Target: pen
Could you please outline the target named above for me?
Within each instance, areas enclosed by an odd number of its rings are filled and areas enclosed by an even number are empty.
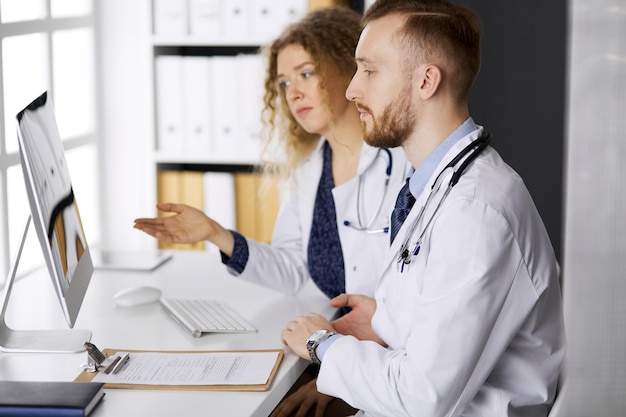
[[[130,357],[129,353],[128,352],[123,354],[120,358],[115,364],[112,370],[112,374],[115,374],[120,371],[123,367],[128,361]]]

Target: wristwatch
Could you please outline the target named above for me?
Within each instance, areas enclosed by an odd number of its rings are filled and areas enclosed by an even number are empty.
[[[320,343],[338,333],[324,329],[319,330],[311,334],[307,340],[306,345],[311,359],[313,363],[317,364],[321,363],[317,355],[316,350]]]

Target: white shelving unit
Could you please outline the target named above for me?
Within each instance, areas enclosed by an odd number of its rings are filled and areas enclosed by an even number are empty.
[[[150,44],[154,108],[152,112],[154,136],[151,150],[158,200],[169,201],[173,199],[202,209],[227,228],[235,228],[254,238],[260,238],[253,230],[242,230],[243,225],[237,220],[236,207],[243,204],[237,194],[242,188],[241,181],[255,181],[248,176],[260,162],[261,144],[261,117],[265,63],[260,53],[260,48],[275,37],[290,23],[303,17],[308,12],[308,0],[175,0],[153,0],[151,14],[153,23]],[[163,248],[191,248],[162,244]]]
[[[230,25],[226,33],[205,33],[192,35],[187,28],[179,33],[155,33],[153,16],[155,1],[175,4],[177,0],[142,0],[135,2],[120,0],[98,1],[99,17],[99,41],[102,47],[99,69],[101,111],[100,118],[102,145],[101,149],[102,171],[104,178],[102,190],[102,247],[117,249],[144,249],[154,247],[156,240],[132,229],[133,218],[156,215],[155,204],[157,196],[157,173],[164,169],[201,171],[233,172],[250,171],[259,159],[246,155],[226,155],[159,151],[158,144],[155,69],[155,58],[159,56],[233,56],[239,53],[254,54],[261,45],[273,38],[283,28],[278,24],[261,36],[240,36],[231,34],[236,25]],[[196,2],[199,6],[252,5],[258,12],[269,6],[275,10],[289,10],[290,4],[304,5],[305,10],[340,3],[349,4],[341,0],[213,0]],[[264,74],[263,69],[256,80],[262,86]],[[237,113],[254,113],[240,108]],[[255,27],[251,22],[247,24],[249,31]],[[193,0],[185,0],[184,5],[190,4]]]
[[[154,96],[155,161],[158,169],[175,164],[190,164],[198,170],[205,163],[208,171],[212,165],[226,166],[256,165],[259,161],[262,100],[265,65],[259,53],[260,47],[278,35],[286,25],[301,18],[308,11],[308,0],[153,0],[151,14],[153,23],[150,49],[153,64]]]

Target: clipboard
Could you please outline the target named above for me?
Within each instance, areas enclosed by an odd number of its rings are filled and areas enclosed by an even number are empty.
[[[179,385],[175,384],[167,385],[105,383],[103,388],[119,389],[158,390],[185,390],[208,391],[268,391],[284,355],[284,350],[280,349],[257,350],[217,351],[172,351],[150,350],[132,350],[110,349],[103,349],[103,353],[108,357],[113,356],[120,352],[136,353],[141,352],[187,354],[218,353],[277,352],[277,357],[266,383],[262,384],[246,385],[228,385],[214,384],[192,385]],[[91,382],[98,372],[91,372],[84,370],[76,377],[75,381],[80,382]]]

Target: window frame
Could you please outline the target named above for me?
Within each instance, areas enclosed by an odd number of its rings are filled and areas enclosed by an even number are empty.
[[[94,66],[97,73],[98,63],[98,32],[96,10],[96,2],[91,0],[91,13],[79,16],[51,17],[51,0],[46,0],[46,17],[42,19],[2,23],[0,18],[0,168],[0,288],[3,288],[13,262],[12,252],[18,248],[11,248],[9,225],[12,219],[8,219],[9,205],[8,185],[7,175],[9,168],[21,165],[19,150],[7,152],[7,142],[10,138],[5,137],[4,115],[5,111],[4,76],[4,55],[3,46],[5,38],[34,34],[44,34],[46,38],[48,56],[46,74],[49,93],[54,97],[54,85],[53,34],[59,31],[77,29],[89,29],[93,32]],[[91,132],[63,139],[64,148],[66,152],[86,146],[93,146],[98,150],[99,114],[99,102],[96,96],[94,100],[94,126]],[[93,75],[94,83],[94,93],[99,97],[98,73]],[[20,227],[23,219],[13,219],[16,227]],[[36,233],[31,226],[27,233]],[[22,275],[27,272],[20,269],[18,273]],[[95,169],[96,175],[99,175],[99,170]],[[98,177],[93,180],[99,182]]]

